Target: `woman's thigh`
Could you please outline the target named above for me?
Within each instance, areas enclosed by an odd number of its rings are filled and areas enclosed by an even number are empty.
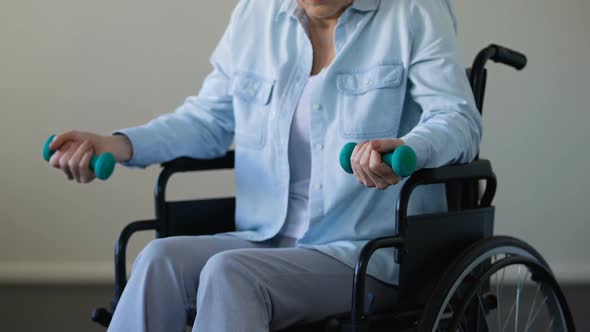
[[[230,279],[235,272],[235,279],[247,274],[258,285],[263,288],[268,297],[266,301],[267,311],[272,314],[270,325],[271,330],[281,329],[299,322],[314,321],[336,314],[347,312],[351,311],[352,285],[354,272],[352,268],[333,258],[315,250],[294,247],[292,248],[259,248],[232,250],[215,255],[202,272],[218,275],[223,272]],[[369,277],[367,281],[366,290],[374,295],[374,310],[379,311],[387,310],[394,303],[397,293],[396,287]],[[238,290],[227,290],[227,292],[240,294]],[[228,285],[240,283],[227,282]],[[235,271],[237,266],[242,271]]]
[[[170,275],[169,282],[177,285],[168,285],[175,289],[182,288],[187,303],[191,304],[195,302],[200,273],[209,258],[223,251],[246,248],[257,248],[264,247],[265,243],[252,242],[232,236],[222,235],[213,235],[211,236],[179,236],[156,239],[152,241],[140,252],[135,261],[131,273],[131,278],[146,278],[149,273],[162,275],[164,272]],[[161,279],[156,276],[152,276],[152,279]],[[167,285],[159,285],[164,289]]]

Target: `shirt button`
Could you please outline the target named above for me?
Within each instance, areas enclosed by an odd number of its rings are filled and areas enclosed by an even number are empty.
[[[316,148],[321,151],[322,150],[324,149],[324,145],[322,144],[316,144]]]
[[[322,186],[321,184],[317,184],[314,186],[315,190],[319,191],[322,190]]]
[[[321,109],[323,107],[319,104],[315,104],[312,106],[313,110],[317,110],[316,111]]]
[[[248,88],[248,93],[250,96],[254,96],[256,91],[254,90],[256,89],[251,88],[249,90]]]

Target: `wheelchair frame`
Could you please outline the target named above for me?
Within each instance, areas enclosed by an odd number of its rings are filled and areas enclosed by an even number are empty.
[[[479,240],[492,237],[494,210],[492,203],[498,183],[489,160],[480,160],[479,156],[470,164],[456,164],[433,169],[423,169],[414,173],[403,186],[397,206],[397,219],[398,235],[370,240],[361,251],[354,273],[351,312],[313,324],[289,328],[282,331],[359,331],[379,330],[379,325],[370,322],[394,320],[414,325],[436,286],[440,276],[445,274],[448,265],[468,247]],[[127,282],[126,263],[126,248],[131,235],[138,231],[155,230],[157,238],[179,235],[200,235],[220,233],[234,230],[235,197],[172,202],[165,199],[168,180],[176,173],[234,168],[234,151],[229,151],[225,156],[216,159],[204,160],[181,158],[162,164],[163,169],[158,178],[155,188],[155,219],[132,222],[124,228],[117,242],[115,250],[115,292],[111,307],[114,311]],[[365,288],[366,272],[369,261],[374,252],[384,248],[397,248],[395,260],[400,264],[399,307],[392,315],[371,315],[365,303]],[[522,70],[528,61],[524,55],[500,46],[492,44],[478,54],[471,68],[467,73],[479,111],[482,112],[487,78],[486,63],[490,60]],[[420,185],[446,184],[448,212],[421,216],[407,216],[407,210],[412,191]],[[108,310],[100,308],[93,311],[92,320],[104,326],[109,326],[112,315]],[[484,180],[486,184],[484,191],[480,190],[480,180]],[[428,273],[421,273],[425,265],[429,266]]]

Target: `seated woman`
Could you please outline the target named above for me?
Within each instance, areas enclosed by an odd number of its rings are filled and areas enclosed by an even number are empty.
[[[368,240],[395,234],[395,204],[400,194],[400,177],[381,161],[381,154],[406,144],[415,150],[419,168],[471,161],[477,153],[482,126],[462,64],[454,28],[454,17],[446,0],[240,0],[233,14],[230,23],[211,58],[213,69],[197,95],[190,98],[175,112],[161,116],[142,126],[122,130],[108,136],[72,131],[58,136],[52,143],[51,165],[62,169],[70,180],[86,183],[94,179],[87,166],[92,153],[112,152],[120,163],[134,167],[144,167],[181,157],[214,158],[225,154],[235,139],[236,232],[210,236],[174,237],[154,240],[139,254],[110,326],[109,331],[182,331],[191,311],[196,311],[193,332],[269,331],[349,311],[353,271],[360,249]],[[393,250],[379,250],[370,262],[367,291],[374,294],[373,310],[384,311],[394,302],[398,272]],[[439,185],[418,188],[410,204],[413,214],[445,210],[444,188]],[[339,169],[338,155],[342,146],[349,141],[359,142],[351,158],[355,177]]]

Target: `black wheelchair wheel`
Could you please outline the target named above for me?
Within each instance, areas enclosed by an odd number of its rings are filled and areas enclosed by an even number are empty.
[[[535,249],[522,241],[514,238],[498,236],[478,242],[465,251],[449,268],[437,286],[425,308],[418,326],[418,331],[505,331],[575,331],[572,316],[564,296],[548,265]]]

